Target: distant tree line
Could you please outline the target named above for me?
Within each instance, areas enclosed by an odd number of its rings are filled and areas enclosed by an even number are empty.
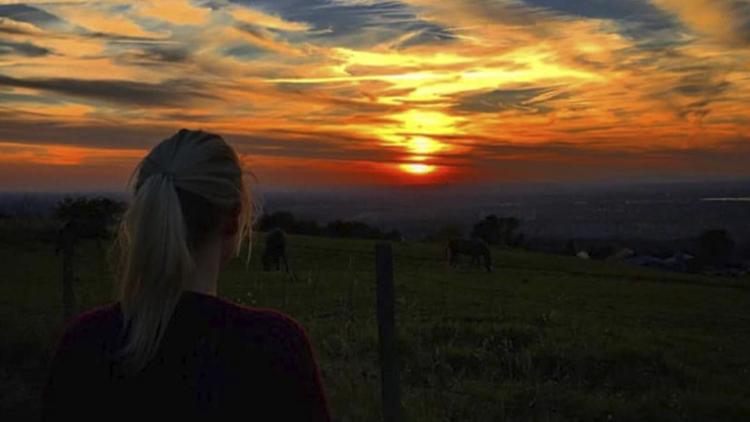
[[[77,197],[66,197],[55,205],[54,210],[54,214],[58,219],[66,221],[77,220],[92,220],[112,222],[126,209],[126,205],[123,201],[118,201],[105,197],[94,197],[81,196]]]
[[[638,255],[652,255],[665,258],[685,251],[695,258],[689,263],[692,270],[699,271],[704,268],[720,267],[730,265],[739,259],[750,258],[750,242],[737,243],[727,230],[718,228],[704,231],[695,237],[659,242],[657,246],[650,245],[646,240],[619,241],[603,239],[596,241],[557,239],[563,243],[553,247],[551,239],[527,239],[521,231],[521,222],[517,217],[489,215],[474,223],[468,231],[460,224],[446,224],[424,238],[430,241],[443,241],[467,237],[480,239],[488,244],[511,247],[523,247],[527,249],[556,253],[576,254],[584,249],[592,259],[607,259],[627,247],[631,248]],[[262,216],[255,226],[256,230],[264,232],[279,228],[290,234],[347,238],[379,239],[399,241],[404,239],[398,230],[384,230],[360,221],[339,219],[323,224],[311,219],[300,218],[287,211],[278,211]],[[66,197],[57,202],[53,211],[55,217],[65,222],[76,222],[82,227],[93,224],[97,226],[112,226],[127,207],[124,202],[101,196]],[[8,215],[0,215],[0,219],[11,217]]]
[[[279,211],[263,215],[257,223],[255,229],[262,232],[267,232],[276,228],[283,229],[286,233],[313,236],[321,236],[345,238],[381,239],[398,241],[402,240],[402,234],[397,230],[392,230],[386,231],[359,221],[351,221],[338,219],[323,225],[314,220],[310,219],[297,218],[291,213],[287,211]]]

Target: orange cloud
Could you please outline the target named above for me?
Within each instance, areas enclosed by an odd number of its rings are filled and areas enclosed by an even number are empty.
[[[201,25],[207,23],[212,11],[207,7],[201,7],[188,0],[139,0],[136,5],[138,16],[143,16],[157,19],[178,25]]]
[[[747,47],[750,43],[750,35],[747,28],[750,23],[750,3],[742,0],[653,0],[656,4],[675,14],[697,33],[707,35],[719,41],[733,45]]]
[[[146,37],[158,35],[146,30],[131,19],[128,15],[110,11],[107,7],[109,2],[103,2],[97,8],[90,5],[86,7],[72,6],[65,4],[50,9],[66,20],[74,23],[90,31],[137,37]]]
[[[114,164],[121,163],[135,163],[137,159],[143,157],[147,151],[139,150],[116,150],[96,148],[87,148],[53,145],[32,145],[9,142],[0,142],[0,164],[10,164],[22,162],[39,165],[56,166],[77,166]]]

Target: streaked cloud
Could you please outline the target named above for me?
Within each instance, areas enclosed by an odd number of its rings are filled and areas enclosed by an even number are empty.
[[[476,94],[469,95],[462,98],[457,106],[457,110],[473,113],[495,113],[510,110],[519,110],[527,112],[533,112],[552,111],[552,109],[544,106],[545,102],[560,96],[554,88],[540,87],[542,88],[535,87],[531,88],[525,88],[497,90]]]
[[[32,24],[32,25],[40,27],[55,27],[60,26],[63,22],[59,17],[40,8],[27,4],[14,2],[10,4],[0,4],[0,16],[13,21]]]
[[[44,56],[50,54],[50,50],[35,45],[31,43],[24,42],[0,41],[0,55],[15,54],[22,56],[27,56],[31,57]]]
[[[104,79],[92,80],[84,80],[68,78],[46,78],[18,79],[6,76],[0,75],[0,87],[21,88],[66,95],[88,99],[100,100],[115,103],[145,106],[175,104],[190,105],[191,100],[212,97],[193,82],[182,80],[168,80],[158,84],[145,83],[126,80],[108,80]]]

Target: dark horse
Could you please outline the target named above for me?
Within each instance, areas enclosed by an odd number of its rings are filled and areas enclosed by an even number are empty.
[[[449,265],[456,266],[460,255],[469,255],[472,259],[472,263],[479,265],[480,263],[480,258],[484,260],[483,265],[488,272],[492,272],[492,261],[489,247],[485,242],[479,239],[473,239],[469,240],[461,239],[454,239],[449,241],[446,250]]]
[[[267,234],[265,241],[265,248],[262,257],[263,271],[270,271],[273,266],[276,270],[280,270],[280,263],[283,261],[286,271],[289,272],[289,268],[286,255],[286,234],[280,229],[274,229]]]

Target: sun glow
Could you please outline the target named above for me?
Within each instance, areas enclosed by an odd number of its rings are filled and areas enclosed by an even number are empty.
[[[440,140],[440,136],[460,134],[461,130],[459,124],[463,121],[461,117],[451,115],[443,111],[435,109],[412,109],[390,116],[390,119],[395,123],[373,128],[368,128],[374,135],[383,140],[383,145],[396,148],[407,154],[409,163],[399,164],[398,168],[405,174],[420,176],[430,174],[437,170],[438,166],[431,164],[426,164],[438,154],[452,154],[461,152],[462,148]]]
[[[410,151],[415,154],[431,154],[442,151],[446,146],[446,145],[433,139],[429,137],[423,136],[413,136],[408,142],[407,146]]]
[[[410,163],[406,164],[402,164],[399,166],[401,170],[407,173],[418,175],[424,175],[432,173],[436,170],[436,166],[427,164],[417,163]]]
[[[441,111],[412,109],[392,117],[401,123],[400,128],[406,132],[426,134],[453,134],[456,130],[456,126],[463,120],[459,117],[450,115]]]

